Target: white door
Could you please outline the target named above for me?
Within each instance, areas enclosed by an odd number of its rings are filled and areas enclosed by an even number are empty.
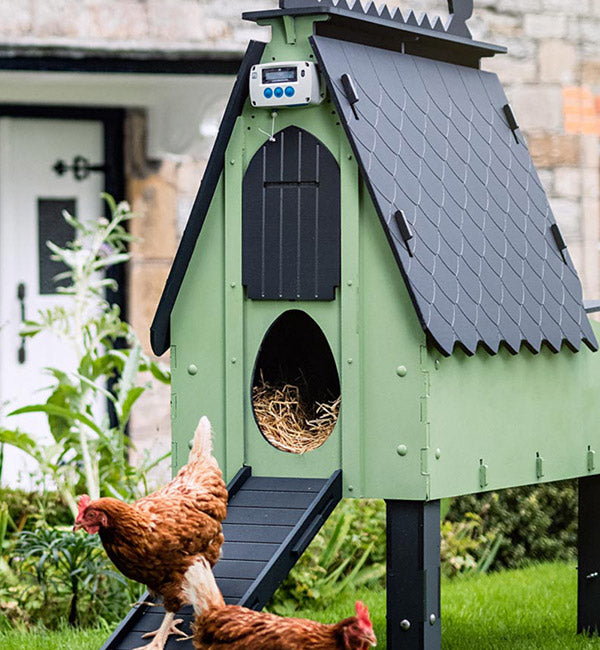
[[[60,245],[72,240],[73,231],[62,219],[62,210],[66,209],[83,218],[99,217],[103,210],[100,194],[104,186],[104,174],[94,173],[79,181],[71,171],[59,176],[53,168],[59,159],[70,165],[76,156],[83,156],[92,164],[103,163],[103,126],[101,122],[51,119],[0,118],[0,424],[10,428],[17,427],[41,440],[51,439],[45,415],[30,414],[6,418],[7,413],[24,405],[44,402],[49,394],[48,388],[52,381],[43,371],[44,367],[57,366],[64,367],[73,357],[67,347],[52,336],[44,334],[22,341],[18,333],[22,318],[33,318],[39,310],[47,309],[66,299],[57,294],[53,277],[63,269],[50,259],[50,253],[45,242],[51,240]],[[1,483],[13,487],[32,488],[37,475],[35,463],[24,454],[12,448],[6,447]]]

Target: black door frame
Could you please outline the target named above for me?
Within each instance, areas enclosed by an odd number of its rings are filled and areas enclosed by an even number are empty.
[[[124,158],[124,123],[126,111],[119,108],[97,107],[85,107],[50,105],[4,104],[0,103],[0,117],[9,117],[18,118],[72,120],[100,122],[103,127],[103,153],[106,169],[103,173],[105,178],[104,191],[119,201],[125,199]],[[127,265],[119,265],[110,269],[107,275],[118,283],[118,290],[115,292],[111,290],[107,291],[107,298],[111,304],[118,305],[123,319],[127,319],[128,311],[127,290],[126,286],[127,276]]]

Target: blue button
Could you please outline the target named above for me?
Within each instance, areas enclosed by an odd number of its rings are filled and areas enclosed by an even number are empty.
[[[273,90],[270,88],[265,88],[264,93],[265,98],[270,99],[273,95]]]
[[[280,98],[283,96],[284,92],[282,88],[280,87],[276,87],[274,91],[274,93],[275,97]]]
[[[293,97],[295,94],[295,90],[293,87],[289,86],[285,88],[285,93],[287,97]]]

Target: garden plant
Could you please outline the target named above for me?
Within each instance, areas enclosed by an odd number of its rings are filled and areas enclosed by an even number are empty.
[[[33,403],[6,415],[0,428],[0,450],[11,444],[33,457],[39,466],[39,490],[34,494],[3,490],[0,508],[0,579],[1,625],[36,623],[52,628],[65,623],[70,625],[113,624],[126,612],[141,590],[114,570],[97,539],[71,532],[73,517],[77,512],[76,495],[85,492],[95,498],[106,495],[131,500],[147,493],[147,473],[166,457],[150,458],[147,453],[136,467],[129,462],[131,443],[126,431],[133,406],[147,388],[140,375],[149,371],[156,380],[169,383],[169,373],[145,356],[135,332],[123,319],[118,307],[106,299],[107,290],[117,290],[116,282],[106,274],[110,268],[128,261],[127,244],[132,240],[126,225],[133,216],[127,202],[117,204],[110,195],[105,197],[110,217],[87,221],[64,212],[64,217],[74,230],[74,240],[63,248],[48,242],[54,260],[63,262],[67,269],[54,279],[62,281],[56,292],[65,295],[60,306],[38,313],[34,319],[25,322],[20,335],[31,338],[48,331],[73,349],[76,366],[46,368],[47,377],[40,377],[40,389],[51,379],[50,395],[43,403]],[[50,443],[41,443],[35,433],[11,427],[11,416],[33,412],[46,414],[51,437]]]

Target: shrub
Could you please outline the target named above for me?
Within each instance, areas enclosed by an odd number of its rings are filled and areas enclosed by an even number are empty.
[[[463,521],[468,512],[479,512],[482,520],[481,530],[484,535],[494,534],[502,536],[493,568],[520,568],[533,561],[568,561],[576,558],[577,546],[577,502],[578,496],[576,480],[554,483],[508,489],[503,491],[456,498],[449,509],[448,520],[455,523]]]
[[[105,554],[98,537],[56,528],[41,528],[34,531],[24,531],[18,535],[9,567],[19,582],[7,590],[14,598],[13,608],[8,610],[8,617],[20,622],[25,618],[50,628],[59,628],[65,619],[70,626],[85,625],[96,625],[100,622],[112,623],[119,619],[127,609],[129,603],[134,602],[141,592],[141,586],[129,581],[117,573]]]
[[[296,566],[277,591],[270,604],[271,611],[287,611],[317,604],[325,604],[349,586],[353,588],[383,581],[385,574],[385,503],[380,500],[361,500],[347,499],[342,501],[300,559]]]

